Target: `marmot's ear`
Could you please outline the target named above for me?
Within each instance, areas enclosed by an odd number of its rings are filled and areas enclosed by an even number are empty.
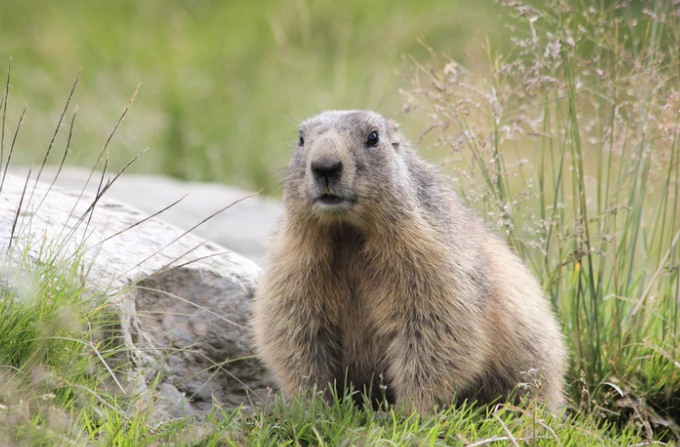
[[[401,137],[399,131],[399,124],[392,120],[387,120],[390,136],[391,143],[394,149],[398,150],[400,145],[400,141]]]

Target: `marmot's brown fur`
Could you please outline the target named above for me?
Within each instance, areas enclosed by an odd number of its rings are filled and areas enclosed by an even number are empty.
[[[564,403],[563,384],[565,346],[549,304],[529,270],[447,186],[448,182],[434,167],[418,158],[398,131],[397,124],[369,111],[329,111],[302,123],[299,141],[287,171],[285,187],[285,215],[269,250],[254,305],[255,342],[260,356],[278,380],[286,396],[293,396],[300,388],[350,384],[358,391],[371,390],[380,397],[379,376],[388,402],[408,405],[422,413],[457,399],[473,398],[485,402],[504,397],[520,383],[531,382],[526,373],[532,371],[539,381],[538,393],[552,412]]]

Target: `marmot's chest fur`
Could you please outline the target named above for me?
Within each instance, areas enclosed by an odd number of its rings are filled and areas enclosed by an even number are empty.
[[[344,228],[333,235],[333,267],[331,271],[337,282],[339,290],[345,290],[340,296],[337,327],[339,370],[346,376],[335,378],[341,385],[345,381],[352,384],[355,390],[362,392],[370,390],[373,395],[380,392],[380,385],[384,383],[384,377],[387,367],[385,353],[389,344],[388,336],[380,331],[380,323],[377,319],[374,311],[376,307],[375,299],[365,281],[366,272],[370,269],[370,261],[364,250],[364,242],[363,237],[350,229]]]
[[[461,205],[444,178],[434,168],[418,158],[399,133],[396,124],[371,111],[326,112],[301,124],[300,138],[288,168],[285,189],[285,217],[273,239],[254,305],[255,342],[261,357],[279,381],[288,398],[304,387],[344,386],[347,378],[357,391],[372,387],[373,396],[426,412],[436,406],[450,404],[455,395],[486,401],[508,396],[518,383],[540,383],[537,393],[552,411],[563,403],[564,346],[554,316],[535,279],[519,259],[481,223],[471,210]],[[380,391],[376,394],[376,380],[380,380]],[[539,377],[527,378],[529,370]]]

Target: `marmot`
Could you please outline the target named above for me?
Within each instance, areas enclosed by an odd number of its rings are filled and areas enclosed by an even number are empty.
[[[565,348],[556,320],[539,284],[519,258],[451,191],[446,177],[418,157],[403,138],[396,123],[370,111],[327,111],[302,123],[299,141],[287,170],[284,191],[285,214],[265,258],[265,268],[254,300],[254,327],[256,351],[290,398],[302,388],[352,384],[354,390],[369,391],[391,403],[405,405],[422,413],[468,398],[483,402],[506,398],[518,384],[529,382],[527,371],[538,377],[538,394],[553,412],[564,403]]]

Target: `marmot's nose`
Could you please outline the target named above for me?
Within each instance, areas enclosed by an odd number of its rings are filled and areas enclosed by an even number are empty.
[[[311,169],[314,175],[318,178],[323,178],[327,179],[334,178],[338,178],[342,172],[343,165],[341,160],[335,158],[323,157],[312,161],[311,165]]]

